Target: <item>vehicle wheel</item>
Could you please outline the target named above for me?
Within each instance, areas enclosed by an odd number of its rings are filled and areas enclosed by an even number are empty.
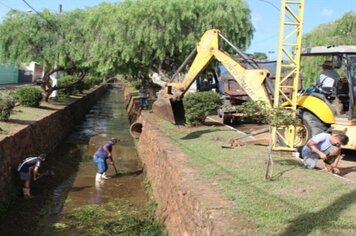
[[[296,138],[296,147],[300,147],[305,145],[308,140],[315,135],[319,133],[324,132],[327,130],[328,126],[324,123],[318,118],[315,115],[308,111],[301,111],[300,117],[302,122],[302,124],[301,125],[297,127]]]
[[[315,135],[319,133],[324,132],[327,130],[328,126],[325,124],[313,114],[308,111],[301,110],[300,112],[299,110],[297,117],[299,120],[298,124],[296,127],[295,135],[294,140],[294,144],[293,146],[298,149],[304,146],[309,139]],[[283,146],[287,146],[285,142],[279,137],[277,137],[277,140],[279,144]],[[284,134],[284,138],[288,139],[287,135],[284,130],[280,130],[280,133]]]

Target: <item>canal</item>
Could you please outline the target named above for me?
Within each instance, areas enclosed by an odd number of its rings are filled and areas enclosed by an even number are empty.
[[[82,123],[76,127],[66,140],[57,147],[53,152],[49,154],[41,169],[49,174],[32,183],[32,189],[33,199],[25,200],[19,195],[11,205],[10,211],[0,224],[1,235],[135,235],[139,235],[137,224],[147,228],[152,228],[156,235],[161,235],[158,226],[146,216],[149,211],[148,206],[150,202],[144,190],[149,185],[143,181],[142,164],[135,148],[134,141],[129,132],[130,125],[128,119],[122,90],[118,88],[109,89],[86,116]],[[109,169],[107,173],[111,178],[100,185],[95,184],[96,167],[92,160],[92,155],[102,143],[111,139],[113,136],[121,141],[113,147],[113,159],[118,173],[108,161]]]

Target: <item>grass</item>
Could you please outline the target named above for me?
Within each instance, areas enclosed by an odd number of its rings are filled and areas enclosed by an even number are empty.
[[[352,235],[356,230],[356,193],[355,186],[328,173],[314,170],[308,170],[303,167],[300,161],[291,157],[284,156],[277,152],[273,153],[274,162],[272,179],[268,181],[264,180],[267,154],[267,147],[255,145],[245,146],[232,149],[222,149],[221,145],[226,144],[231,138],[239,136],[236,132],[218,126],[179,129],[165,121],[161,126],[188,156],[190,164],[196,168],[201,176],[217,186],[216,190],[221,192],[223,196],[233,202],[235,213],[241,215],[246,224],[252,225],[258,235]],[[239,234],[244,234],[242,230]]]
[[[114,200],[104,205],[87,205],[71,209],[63,214],[61,222],[54,223],[52,226],[52,234],[57,235],[66,235],[70,233],[73,235],[78,235],[82,234],[89,235],[105,235],[140,236],[138,235],[147,236],[162,236],[166,234],[160,229],[159,223],[153,220],[151,212],[152,208],[156,206],[151,202],[147,205],[146,214],[142,214],[139,209],[135,209],[131,204],[121,200]]]

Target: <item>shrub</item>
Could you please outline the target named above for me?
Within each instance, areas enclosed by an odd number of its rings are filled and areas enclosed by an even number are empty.
[[[78,80],[77,78],[73,76],[68,75],[60,78],[59,82],[59,86],[60,90],[57,91],[59,91],[59,95],[64,97],[68,97],[71,95],[77,94],[80,93],[84,86],[83,87],[83,82],[77,83],[69,87],[61,89],[61,87],[64,87],[69,85],[72,84]]]
[[[103,79],[98,77],[88,76],[86,76],[83,81],[84,85],[83,88],[86,89],[86,90],[91,88],[95,86],[96,85],[98,85],[103,82]]]
[[[207,116],[218,109],[222,105],[222,101],[218,93],[211,91],[207,91],[209,92],[204,92],[190,93],[185,96],[183,101],[184,101],[186,120],[188,124],[195,125],[203,124]]]
[[[269,124],[274,127],[283,127],[291,125],[296,125],[296,121],[294,118],[292,111],[284,107],[274,108],[269,108],[265,102],[261,101],[249,101],[235,107],[237,112],[244,114],[245,117],[255,121],[262,124]]]
[[[142,84],[143,83],[139,80],[133,80],[131,81],[130,82],[130,83],[133,88],[137,90],[139,90]]]
[[[16,97],[21,105],[29,107],[38,107],[42,98],[42,92],[39,88],[33,87],[25,87],[17,89],[16,88],[15,95],[16,93]]]
[[[4,94],[0,93],[0,120],[3,121],[8,121],[11,113],[13,109],[15,106],[15,101],[14,97],[8,94]]]

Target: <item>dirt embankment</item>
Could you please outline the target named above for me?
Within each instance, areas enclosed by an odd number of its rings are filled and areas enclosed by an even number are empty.
[[[75,98],[70,103],[63,106],[42,108],[51,110],[50,114],[30,122],[26,121],[17,121],[18,125],[17,132],[6,137],[0,141],[0,172],[2,173],[0,176],[0,211],[13,198],[20,186],[16,169],[17,165],[25,158],[31,155],[36,155],[43,152],[49,152],[61,142],[69,133],[74,126],[83,119],[83,117],[96,102],[101,95],[105,92],[105,85]]]
[[[223,197],[209,188],[210,184],[198,177],[196,171],[187,164],[187,158],[180,149],[176,147],[165,133],[161,131],[154,115],[144,111],[141,115],[143,129],[138,142],[138,151],[143,161],[146,175],[151,184],[154,198],[158,204],[156,215],[166,228],[170,235],[229,235],[233,231],[234,219],[230,211],[231,207],[230,202],[223,200]]]

